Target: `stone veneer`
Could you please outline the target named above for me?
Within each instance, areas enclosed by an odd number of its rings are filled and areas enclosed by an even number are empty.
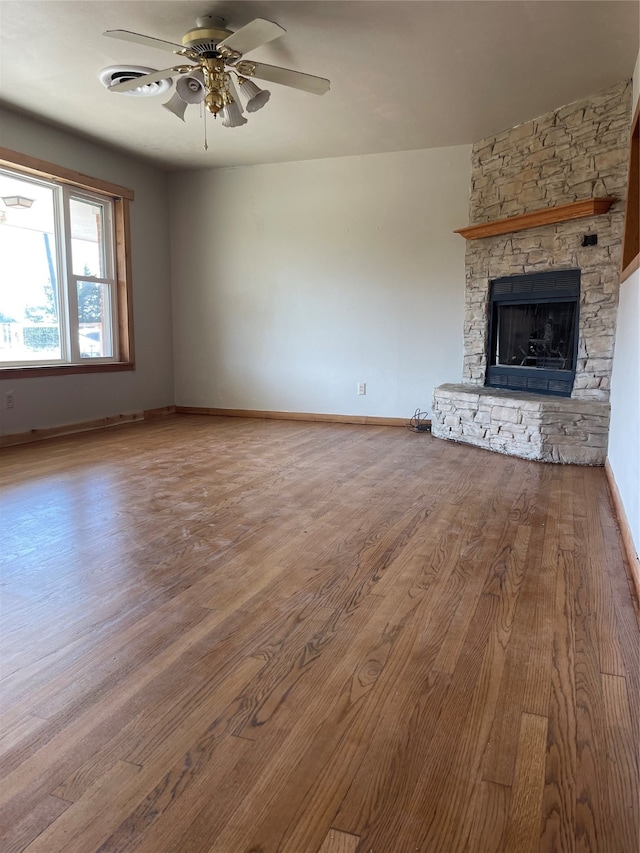
[[[493,388],[451,384],[438,387],[438,411],[437,430],[431,429],[440,437],[461,441],[487,449],[531,459],[548,462],[601,465],[605,461],[610,409],[608,402],[597,402],[519,392],[505,392]]]
[[[468,406],[468,393],[484,388],[487,356],[489,285],[493,278],[556,269],[578,268],[581,272],[581,286],[576,374],[571,400],[584,402],[577,420],[567,407],[567,399],[492,389],[480,392],[479,398],[501,399],[501,407],[510,412],[520,407],[522,417],[516,424],[535,437],[541,410],[566,418],[566,430],[559,421],[555,436],[570,436],[574,451],[567,453],[564,439],[552,450],[548,439],[532,441],[524,450],[516,435],[509,441],[495,441],[490,431],[470,442],[528,458],[601,464],[605,460],[608,428],[601,430],[608,402],[613,358],[626,187],[632,85],[626,81],[598,95],[577,102],[475,144],[472,150],[472,178],[470,198],[470,225],[478,224],[597,196],[611,196],[618,199],[607,214],[485,238],[467,241],[465,260],[466,273],[463,376],[461,386],[446,385],[434,391],[432,430],[435,436],[468,442],[482,425],[476,416],[487,411]],[[597,234],[598,246],[581,247],[585,233]],[[469,421],[452,414],[451,406],[474,413]],[[457,404],[452,396],[454,386],[460,390]],[[509,432],[510,414],[505,421],[503,435]],[[492,414],[490,426],[500,428]],[[589,415],[589,403],[593,404],[593,421]]]

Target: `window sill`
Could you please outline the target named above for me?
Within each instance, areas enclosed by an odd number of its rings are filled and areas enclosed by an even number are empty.
[[[136,367],[134,362],[104,362],[97,364],[68,364],[9,367],[0,368],[0,379],[57,376],[77,374],[91,374],[113,372],[133,371]]]

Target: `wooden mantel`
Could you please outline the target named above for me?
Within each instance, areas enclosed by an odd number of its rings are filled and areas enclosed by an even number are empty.
[[[606,213],[617,199],[613,197],[596,197],[535,211],[503,219],[458,229],[453,233],[459,233],[466,239],[470,240],[499,235],[557,223]]]

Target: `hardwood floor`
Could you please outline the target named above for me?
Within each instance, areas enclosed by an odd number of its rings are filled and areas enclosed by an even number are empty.
[[[186,416],[47,441],[2,451],[2,691],[0,849],[5,853],[420,853],[637,852],[639,848],[640,630],[603,470],[529,463],[394,428]]]

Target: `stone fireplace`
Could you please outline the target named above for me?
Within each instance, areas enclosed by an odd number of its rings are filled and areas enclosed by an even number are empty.
[[[465,257],[466,277],[462,382],[435,388],[432,412],[432,433],[437,436],[531,459],[582,464],[603,464],[606,457],[609,417],[609,392],[613,360],[626,183],[631,87],[624,82],[599,95],[575,103],[473,145],[470,201],[470,228],[460,230],[468,238]],[[543,294],[538,307],[524,310],[520,290],[526,286]]]

